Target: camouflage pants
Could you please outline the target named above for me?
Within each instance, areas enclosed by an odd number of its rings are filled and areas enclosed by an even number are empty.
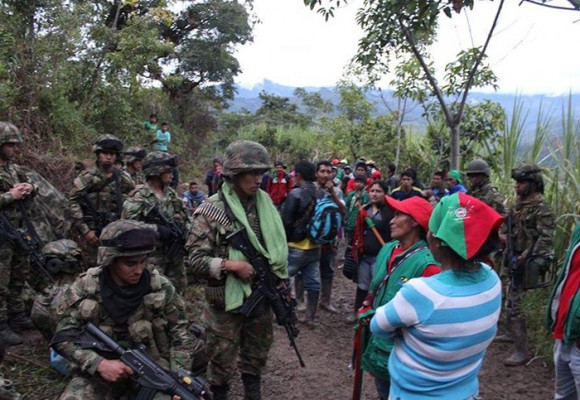
[[[129,400],[137,398],[139,387],[135,384],[129,381],[118,383],[109,383],[98,377],[78,376],[74,376],[61,395],[59,400]],[[154,396],[154,400],[170,400],[171,396],[158,393]]]
[[[233,375],[235,368],[235,364],[239,352],[238,368],[240,372],[252,375],[260,375],[266,364],[268,354],[273,341],[272,309],[266,301],[262,301],[247,318],[238,313],[226,312],[207,305],[204,311],[206,323],[206,347],[209,359],[208,380],[214,385],[224,385],[228,383]]]
[[[19,313],[25,311],[25,306],[22,297],[22,293],[25,282],[29,274],[29,263],[26,255],[16,246],[10,241],[5,241],[0,247],[0,321],[4,321],[8,319],[9,314]]]
[[[164,275],[168,278],[180,294],[183,294],[187,286],[187,280],[183,255],[179,253],[174,259],[168,259],[163,253],[155,252],[149,256],[148,261],[150,267]]]

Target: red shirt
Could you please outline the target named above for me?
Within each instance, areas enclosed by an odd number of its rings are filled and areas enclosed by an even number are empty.
[[[576,250],[571,259],[570,269],[561,294],[559,306],[556,317],[556,322],[553,329],[553,338],[562,340],[564,337],[564,325],[568,314],[572,299],[577,292],[580,285],[580,251]]]

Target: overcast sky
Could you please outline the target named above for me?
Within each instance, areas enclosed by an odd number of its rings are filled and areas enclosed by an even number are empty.
[[[361,33],[355,22],[356,9],[362,4],[362,0],[351,0],[347,6],[336,11],[334,19],[325,22],[322,16],[304,6],[303,0],[254,0],[254,11],[261,22],[255,27],[254,42],[239,48],[237,54],[243,70],[236,81],[247,88],[268,79],[280,84],[299,87],[310,86],[333,86],[342,76],[345,66],[355,53]],[[489,61],[493,70],[499,77],[500,92],[559,94],[571,91],[580,93],[580,56],[579,52],[580,26],[580,12],[560,11],[524,3],[521,7],[517,0],[507,0],[498,26],[488,49]],[[493,19],[498,3],[497,1],[476,1],[474,12],[455,14],[452,19],[442,18],[438,41],[432,49],[432,60],[441,67],[453,60],[460,49],[482,45]],[[385,78],[383,86],[387,87],[389,79]]]

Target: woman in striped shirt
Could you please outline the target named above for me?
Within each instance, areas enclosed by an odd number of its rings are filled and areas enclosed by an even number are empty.
[[[501,304],[501,283],[495,272],[480,260],[495,249],[499,240],[497,231],[503,220],[499,214],[481,201],[462,193],[444,197],[433,212],[429,224],[428,242],[433,256],[442,264],[443,273],[427,278],[418,278],[408,281],[391,301],[377,310],[371,322],[371,332],[376,336],[395,339],[395,346],[390,358],[388,368],[391,379],[390,398],[407,400],[432,398],[450,400],[476,399],[478,394],[478,374],[486,350],[495,335]]]

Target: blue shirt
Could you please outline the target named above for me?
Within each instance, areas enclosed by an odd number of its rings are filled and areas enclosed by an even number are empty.
[[[170,143],[171,139],[171,135],[169,131],[163,132],[160,128],[156,133],[156,138],[154,144],[154,150],[159,151],[167,152],[168,150],[168,144]]]

